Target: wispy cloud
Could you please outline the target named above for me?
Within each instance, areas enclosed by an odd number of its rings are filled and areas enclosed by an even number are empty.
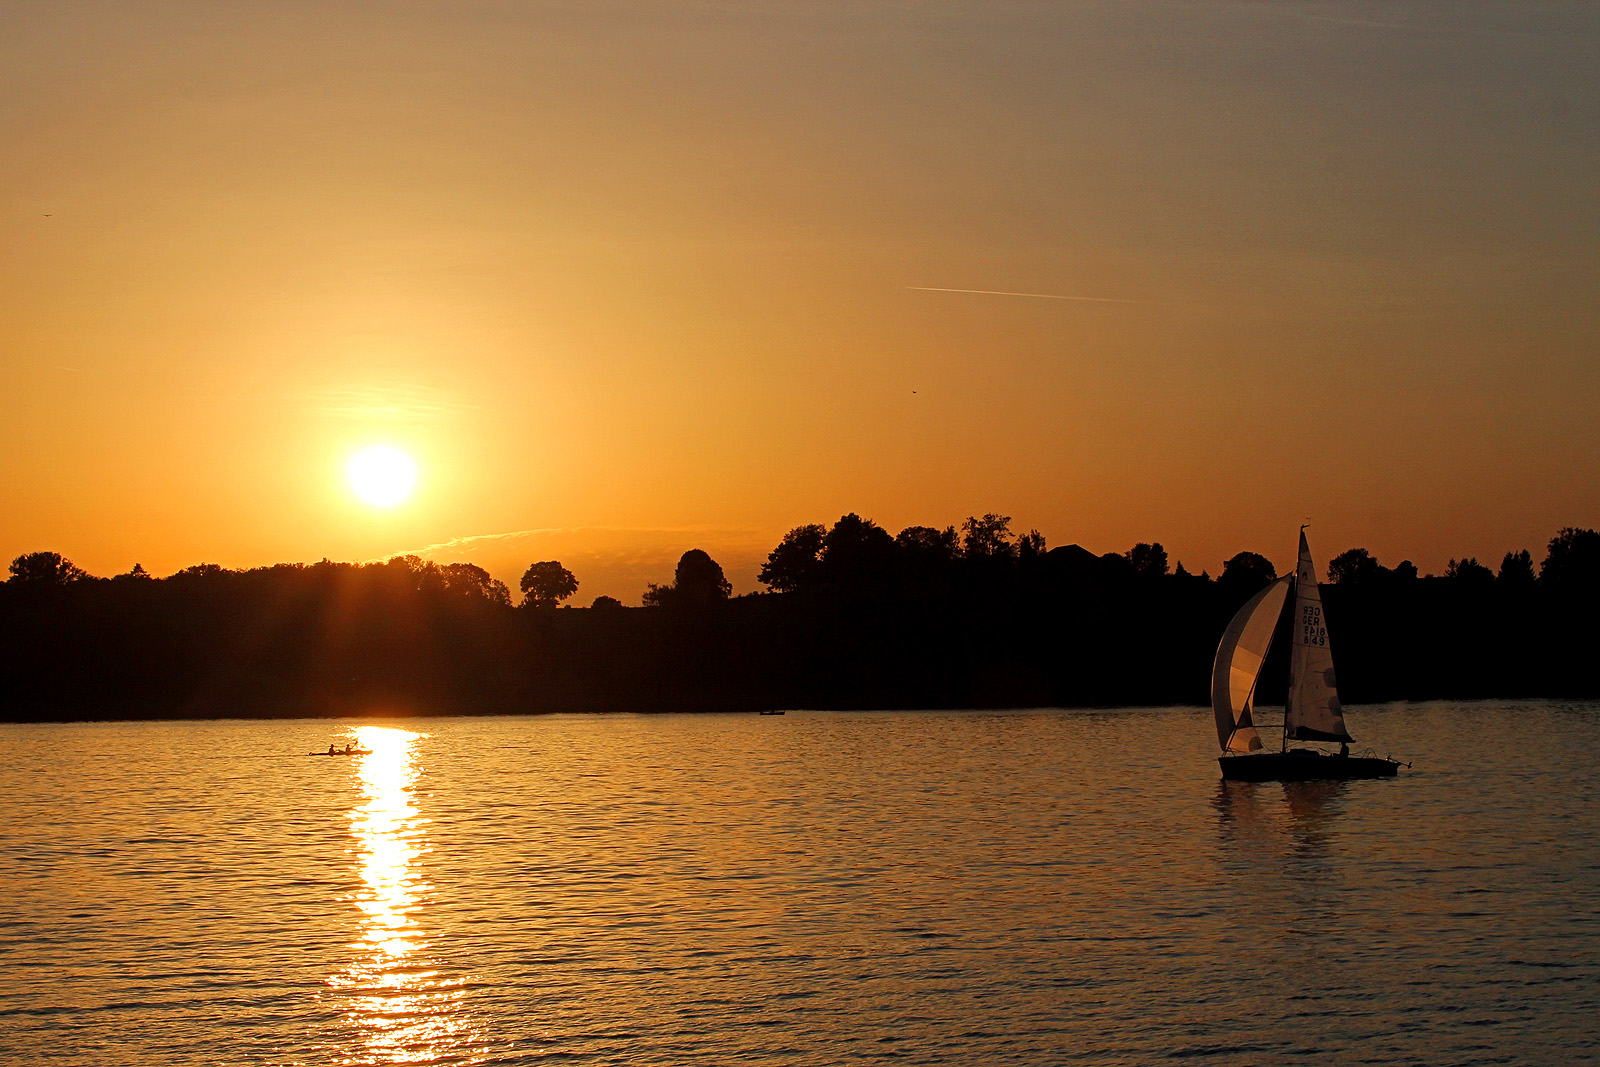
[[[1002,296],[1080,302],[1107,303],[1136,303],[1143,302],[1134,299],[1075,295],[983,290],[941,287],[906,286],[908,290],[932,292]]]
[[[711,540],[721,544],[751,541],[770,536],[771,531],[756,527],[701,525],[641,527],[596,525],[592,526],[552,527],[459,536],[425,546],[392,552],[386,558],[396,555],[414,555],[426,557],[451,551],[474,551],[520,541],[557,537],[594,536],[609,537],[620,535],[656,540],[685,537]]]

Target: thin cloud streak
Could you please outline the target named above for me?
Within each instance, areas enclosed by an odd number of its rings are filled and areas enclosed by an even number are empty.
[[[1115,298],[1069,295],[965,289],[959,288],[907,286],[908,290],[935,292],[1018,297],[1079,302],[1112,303],[1139,303],[1144,301],[1125,298]]]
[[[588,533],[659,534],[678,534],[715,535],[723,537],[759,537],[770,532],[756,527],[738,527],[707,525],[639,527],[619,526],[588,526],[537,528],[513,531],[461,536],[419,548],[395,552],[370,562],[376,562],[398,555],[426,556],[447,550],[473,547],[531,537]]]

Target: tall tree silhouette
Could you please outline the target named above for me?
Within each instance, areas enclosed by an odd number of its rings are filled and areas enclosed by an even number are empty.
[[[532,608],[553,608],[576,592],[579,585],[578,579],[558,561],[538,561],[530,565],[521,577],[519,585],[524,596],[523,605]]]
[[[975,516],[967,518],[962,524],[963,550],[967,558],[976,560],[1013,558],[1016,550],[1010,539],[1009,530],[1010,517],[991,513],[979,517]]]
[[[495,579],[483,568],[474,564],[462,562],[442,565],[440,571],[446,592],[460,596],[481,599],[500,606],[511,607],[511,599],[506,585]]]
[[[1533,586],[1536,580],[1531,554],[1527,549],[1506,553],[1502,561],[1497,579],[1499,583],[1509,588],[1527,588]]]
[[[819,576],[819,563],[826,532],[825,528],[817,523],[795,528],[789,531],[772,551],[758,572],[758,581],[777,592],[792,592],[816,583]]]
[[[1160,542],[1153,543],[1138,543],[1127,552],[1126,556],[1135,574],[1147,578],[1154,578],[1166,575],[1168,570],[1168,555]]]
[[[700,549],[692,549],[682,554],[675,570],[674,582],[669,586],[660,586],[650,582],[642,599],[645,606],[682,606],[703,605],[727,599],[731,594],[731,584],[726,578],[722,568],[709,554]]]
[[[1447,565],[1445,577],[1452,580],[1485,586],[1494,581],[1494,572],[1480,562],[1474,557],[1457,560],[1452,558]]]
[[[894,539],[873,521],[863,519],[855,513],[849,513],[838,520],[825,536],[819,562],[825,580],[844,589],[858,589],[887,577],[891,570],[895,545]]]
[[[1569,527],[1561,530],[1548,544],[1547,555],[1540,568],[1540,581],[1555,587],[1573,589],[1591,589],[1600,585],[1600,534],[1591,529]]]
[[[947,563],[957,558],[961,553],[960,542],[954,526],[941,529],[923,526],[910,526],[900,531],[895,538],[895,542],[900,551],[901,557],[909,562]]]
[[[1016,547],[1019,560],[1026,565],[1030,565],[1036,562],[1046,554],[1047,549],[1045,537],[1038,530],[1030,530],[1029,532],[1018,536],[1016,542]]]
[[[1277,578],[1275,567],[1269,559],[1255,552],[1243,551],[1225,561],[1222,573],[1219,580],[1231,584],[1236,584],[1242,589],[1247,589],[1252,593]]]
[[[86,579],[91,576],[58,553],[47,551],[41,551],[17,556],[10,564],[8,581],[20,584],[45,585],[61,585]]]
[[[1382,569],[1377,559],[1366,548],[1352,548],[1334,557],[1328,564],[1327,579],[1330,583],[1351,585],[1369,582],[1378,577]]]

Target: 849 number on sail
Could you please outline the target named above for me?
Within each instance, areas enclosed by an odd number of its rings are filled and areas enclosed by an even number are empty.
[[[1322,619],[1321,608],[1317,605],[1307,604],[1302,606],[1302,644],[1321,647],[1327,645],[1326,629]]]

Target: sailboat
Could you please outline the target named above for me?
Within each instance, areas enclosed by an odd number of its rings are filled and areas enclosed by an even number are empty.
[[[1390,758],[1348,755],[1349,736],[1337,692],[1332,655],[1315,570],[1303,527],[1301,527],[1297,573],[1278,578],[1248,601],[1231,620],[1219,644],[1213,669],[1212,698],[1219,741],[1224,754],[1218,759],[1225,779],[1253,781],[1286,781],[1394,777],[1400,764]],[[1253,693],[1291,586],[1294,593],[1291,661],[1280,752],[1265,752],[1253,718]],[[1288,748],[1290,740],[1341,743],[1338,755],[1304,747]]]

